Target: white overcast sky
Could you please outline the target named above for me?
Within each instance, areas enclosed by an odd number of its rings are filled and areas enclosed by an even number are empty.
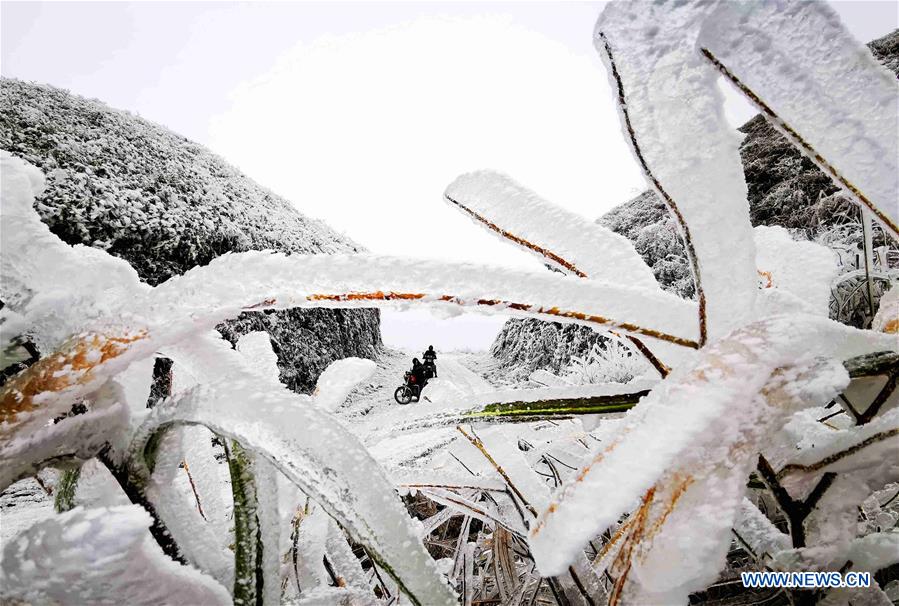
[[[52,84],[139,114],[210,147],[252,177],[376,253],[484,262],[543,271],[538,261],[494,239],[443,204],[442,190],[459,173],[484,167],[503,171],[548,199],[592,219],[645,189],[644,181],[621,134],[605,71],[591,43],[592,28],[605,2],[298,3],[276,2],[1,2],[0,74]],[[501,325],[503,318],[467,315],[441,320],[426,311],[383,313],[383,336],[389,345],[417,349],[432,342],[438,349],[487,348]],[[895,0],[831,2],[855,36],[865,42],[899,27],[899,5]],[[731,93],[727,113],[737,125],[754,113]]]

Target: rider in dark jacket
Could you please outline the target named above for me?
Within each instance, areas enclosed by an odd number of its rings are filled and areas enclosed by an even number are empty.
[[[423,389],[427,381],[427,372],[425,366],[420,362],[418,358],[413,358],[413,364],[411,372],[415,380],[415,384],[419,386],[419,392]]]
[[[423,356],[424,360],[424,366],[428,369],[430,377],[436,377],[437,375],[435,360],[436,360],[436,352],[431,344],[428,349],[424,352]]]

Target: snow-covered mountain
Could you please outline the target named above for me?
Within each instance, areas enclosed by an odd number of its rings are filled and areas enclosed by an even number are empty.
[[[861,239],[860,229],[853,229],[857,211],[828,176],[819,169],[759,114],[737,129],[745,135],[740,149],[747,185],[752,225],[779,225],[826,244],[832,244],[835,239],[856,243]],[[686,298],[694,298],[695,289],[684,246],[673,217],[653,190],[648,190],[614,208],[598,219],[602,225],[630,239],[663,288]],[[538,368],[558,372],[568,364],[572,356],[584,356],[601,337],[588,327],[545,322],[533,319],[511,319],[505,325],[492,346],[492,353],[499,362],[499,372],[522,379]],[[874,56],[899,77],[899,29],[867,44]],[[858,325],[859,316],[850,310],[843,310],[846,316],[839,319]],[[879,232],[875,232],[875,245],[881,244]]]
[[[3,78],[0,82],[0,147],[39,167],[47,176],[47,189],[35,205],[44,222],[65,242],[96,247],[127,260],[147,283],[155,285],[225,253],[266,249],[302,254],[352,252],[362,248],[319,221],[303,216],[290,202],[259,185],[202,146],[131,113],[50,86]],[[267,330],[279,359],[281,380],[295,391],[310,391],[319,373],[333,360],[349,356],[374,357],[381,343],[377,310],[293,310],[245,313],[219,328],[232,343],[248,331]]]

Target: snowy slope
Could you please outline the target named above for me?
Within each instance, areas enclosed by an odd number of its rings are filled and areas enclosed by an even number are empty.
[[[750,218],[753,225],[783,226],[809,238],[818,238],[828,244],[837,237],[854,242],[861,241],[861,232],[844,223],[858,215],[854,205],[848,201],[834,182],[803,155],[761,115],[757,115],[738,129],[745,137],[740,147],[750,206]],[[597,222],[630,239],[662,287],[685,298],[694,298],[695,289],[688,261],[675,221],[663,203],[653,191],[648,190],[604,214]],[[524,378],[537,368],[558,372],[575,356],[589,350],[599,337],[589,328],[562,325],[530,319],[512,319],[507,322],[492,346],[492,352],[505,373]],[[899,76],[899,29],[873,42],[867,45],[879,61]],[[880,231],[874,231],[874,246],[884,244]],[[856,315],[848,312],[842,321],[854,319]]]
[[[228,252],[271,249],[289,253],[342,253],[360,251],[360,247],[321,222],[304,216],[288,201],[260,186],[205,148],[140,117],[54,87],[3,78],[0,82],[0,147],[38,166],[47,176],[47,188],[36,206],[44,222],[66,243],[91,245],[127,260],[147,283],[155,285]],[[282,381],[296,391],[308,391],[329,361],[349,356],[373,357],[380,346],[379,317],[376,311],[289,310],[267,313],[248,313],[220,328],[232,343],[248,331],[267,330],[278,355]]]

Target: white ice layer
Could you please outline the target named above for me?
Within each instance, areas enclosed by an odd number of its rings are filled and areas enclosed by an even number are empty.
[[[722,2],[713,17],[705,22],[697,44],[710,50],[719,61],[793,129],[884,213],[895,229],[899,222],[899,84],[892,73],[876,61],[870,52],[850,34],[835,11],[824,2]]]
[[[169,604],[176,606],[231,604],[230,594],[220,584],[192,568],[178,564],[163,553],[147,531],[151,523],[150,517],[141,507],[127,506],[85,510],[78,508],[36,524],[4,546],[0,579],[0,597],[15,603],[46,603],[77,606],[85,604],[129,604],[142,605]]]
[[[452,203],[459,204],[510,234],[561,258],[567,265],[540,251],[519,243],[526,250],[540,257],[542,261],[566,273],[613,282],[624,282],[652,290],[659,287],[654,276],[628,239],[600,225],[545,200],[501,173],[486,170],[461,175],[446,188],[445,197]],[[481,220],[475,219],[476,224],[487,227]]]
[[[68,417],[57,423],[46,424],[15,439],[0,441],[0,492],[18,479],[36,473],[47,460],[68,458],[86,460],[96,456],[114,437],[123,433],[128,428],[128,410],[117,396],[121,393],[112,384],[103,389],[103,397],[111,397],[111,403],[88,414]]]
[[[150,287],[141,283],[135,270],[125,261],[111,256],[104,251],[81,245],[71,246],[61,241],[41,220],[33,208],[34,200],[44,189],[44,177],[38,169],[3,150],[0,159],[0,201],[0,297],[9,309],[19,315],[17,326],[4,325],[4,339],[13,337],[27,330],[41,351],[51,351],[65,338],[82,326],[103,316],[118,315],[128,306],[128,295],[146,291]],[[0,345],[6,346],[5,339]]]
[[[814,242],[794,240],[786,229],[778,226],[758,226],[753,230],[756,247],[756,261],[759,274],[758,280],[762,289],[760,297],[758,315],[763,317],[783,313],[809,313],[828,317],[831,294],[831,283],[837,276],[839,270],[835,253],[830,249]]]
[[[699,281],[706,297],[709,336],[716,338],[749,320],[757,292],[755,254],[742,165],[738,151],[740,139],[723,115],[723,99],[716,85],[717,73],[699,54],[694,46],[700,29],[716,3],[657,3],[625,2],[608,4],[597,22],[595,44],[607,67],[613,92],[620,88],[613,74],[617,72],[623,92],[622,124],[625,137],[632,139],[624,117],[628,117],[639,154],[658,183],[649,180],[654,189],[660,187],[670,196],[685,221],[699,267]],[[610,60],[606,43],[612,51]]]
[[[421,261],[367,255],[291,256],[261,252],[249,252],[236,255],[225,255],[161,284],[136,303],[138,309],[148,309],[161,325],[162,333],[180,332],[204,321],[209,327],[248,308],[407,306],[418,300],[441,306],[466,306],[472,311],[522,315],[521,305],[529,306],[529,313],[541,315],[547,319],[641,332],[639,327],[688,340],[696,338],[695,304],[662,291],[563,276],[548,272],[526,272],[469,264]]]
[[[734,530],[740,541],[750,549],[752,555],[760,561],[764,561],[771,556],[792,546],[789,536],[780,531],[751,501],[744,497],[740,506],[740,512],[735,522]]]
[[[279,381],[278,359],[272,348],[269,335],[264,331],[254,331],[241,336],[236,344],[236,348],[243,356],[248,364],[254,371],[263,376],[275,381]]]
[[[664,507],[669,501],[677,504],[656,538],[651,558],[634,562],[634,572],[646,593],[664,601],[681,602],[689,592],[713,581],[726,553],[729,533],[740,507],[746,477],[755,461],[753,453],[789,411],[776,409],[757,394],[772,380],[775,369],[797,365],[798,361],[833,356],[839,359],[897,346],[889,337],[856,331],[822,318],[795,316],[759,321],[702,350],[694,364],[677,370],[629,413],[612,439],[604,440],[575,481],[562,485],[530,534],[530,546],[542,574],[561,574],[583,548],[586,538],[601,533],[655,485],[660,489],[650,505]],[[772,392],[788,402],[809,392],[819,397],[833,394],[849,380],[841,365],[834,363],[806,378],[788,375],[797,385]],[[669,558],[664,566],[669,541],[690,540],[690,557]]]

